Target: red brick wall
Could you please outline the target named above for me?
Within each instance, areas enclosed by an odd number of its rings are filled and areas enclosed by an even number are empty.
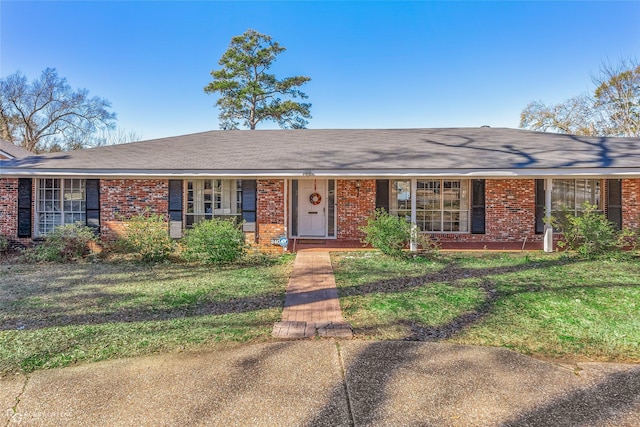
[[[486,179],[485,184],[485,234],[455,233],[435,233],[431,235],[441,242],[522,242],[526,236],[527,241],[541,241],[542,235],[535,235],[535,179],[511,179],[507,180],[493,179]]]
[[[525,237],[530,241],[540,241],[542,236],[535,234],[535,179],[487,179],[486,184],[486,233],[482,235],[473,235],[469,233],[451,233],[434,235],[442,242],[462,241],[497,242],[522,241]],[[122,179],[101,180],[101,224],[104,238],[112,238],[121,226],[120,216],[130,217],[148,208],[152,212],[168,214],[168,180]],[[337,221],[337,238],[343,240],[358,239],[363,236],[358,229],[375,208],[375,180],[360,180],[359,194],[355,180],[336,180]],[[256,247],[264,251],[281,251],[280,247],[271,245],[271,238],[284,234],[284,180],[257,180],[257,227],[255,235]],[[27,244],[31,239],[17,239],[17,178],[0,178],[0,234]],[[623,227],[640,228],[640,179],[622,179],[623,203]]]
[[[12,242],[28,246],[32,244],[32,238],[17,238],[18,224],[18,178],[0,178],[0,235],[7,237]],[[32,234],[33,232],[33,216],[35,211],[34,206],[34,202],[32,199]],[[32,192],[35,196],[35,188],[32,188]],[[35,178],[32,183],[35,187]]]
[[[623,228],[627,228],[636,229],[640,227],[640,179],[622,179],[622,222]]]
[[[271,239],[284,234],[285,229],[284,206],[284,180],[257,180],[257,204],[256,245],[258,249],[264,252],[282,252],[282,247],[271,245]]]
[[[366,223],[366,218],[374,212],[376,204],[376,180],[337,180],[336,185],[337,221],[337,239],[349,240],[360,239],[365,236],[358,228]],[[357,183],[361,184],[358,189]]]
[[[18,211],[17,207],[18,191],[18,178],[2,178],[0,181],[0,235],[8,237],[15,237],[17,234],[17,217]]]
[[[143,212],[148,209],[150,213],[159,213],[167,216],[168,210],[168,180],[148,179],[105,179],[100,181],[100,220],[102,237],[107,240],[115,238],[122,229],[122,218],[129,218]]]
[[[520,241],[527,237],[535,236],[535,179],[519,179],[517,180],[485,180],[486,204],[486,236],[495,241]]]

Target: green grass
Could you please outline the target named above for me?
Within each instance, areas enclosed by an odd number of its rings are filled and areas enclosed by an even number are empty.
[[[527,354],[545,357],[639,362],[640,358],[640,264],[638,260],[615,261],[609,260],[585,261],[556,254],[444,253],[434,260],[416,259],[397,260],[378,254],[334,253],[332,258],[344,316],[354,327],[357,337],[368,339],[406,339],[442,341],[476,345],[503,346]]]
[[[507,347],[526,354],[543,357],[640,362],[640,261],[584,261],[555,254],[444,253],[433,259],[394,259],[375,252],[331,254],[344,316],[355,328],[356,338],[424,340]],[[201,349],[268,340],[274,322],[280,320],[286,285],[294,258],[288,256],[276,262],[219,268],[184,264],[143,265],[130,263],[102,263],[34,265],[17,264],[0,266],[0,373],[44,369],[77,363],[157,353]]]
[[[289,257],[276,262],[257,265],[218,268],[192,265],[161,264],[152,266],[122,263],[111,263],[52,265],[9,265],[0,267],[0,374],[13,371],[30,372],[37,369],[65,366],[81,361],[94,361],[169,351],[196,350],[212,345],[261,341],[269,339],[273,323],[280,319],[285,289],[293,259]]]

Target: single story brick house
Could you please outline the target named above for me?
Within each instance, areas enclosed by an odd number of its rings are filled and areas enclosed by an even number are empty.
[[[640,138],[606,138],[565,135],[501,128],[475,128],[364,130],[289,130],[215,131],[74,151],[0,160],[0,233],[16,243],[28,244],[61,224],[79,221],[96,228],[104,239],[114,238],[126,218],[146,209],[166,215],[169,234],[176,238],[199,220],[215,217],[233,217],[242,222],[248,242],[264,251],[275,250],[277,238],[352,241],[363,237],[359,228],[377,207],[410,220],[421,232],[428,233],[441,242],[538,242],[551,251],[553,234],[543,218],[564,205],[578,212],[585,200],[598,205],[618,227],[638,228],[640,217]]]

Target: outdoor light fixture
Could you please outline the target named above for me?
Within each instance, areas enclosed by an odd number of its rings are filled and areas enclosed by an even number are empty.
[[[303,172],[303,176],[312,176],[314,175],[312,171],[310,170],[304,170]]]

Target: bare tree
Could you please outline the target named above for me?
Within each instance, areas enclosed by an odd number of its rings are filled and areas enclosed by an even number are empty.
[[[67,83],[66,79],[59,77],[55,69],[46,68],[39,78],[30,83],[20,71],[0,80],[0,137],[33,152],[57,151],[81,148],[94,145],[98,142],[95,137],[101,131],[115,128],[115,113],[108,111],[110,104],[107,100],[95,96],[91,97],[86,89],[73,90]]]
[[[596,87],[594,94],[594,105],[601,113],[608,126],[607,133],[620,136],[640,136],[640,63],[622,60],[617,66],[610,63],[603,63],[600,70],[600,74],[592,79]]]
[[[597,119],[592,108],[592,101],[585,95],[581,95],[570,99],[562,103],[548,106],[540,101],[532,102],[521,112],[520,127],[535,130],[590,136],[596,136],[600,134],[600,130],[596,125]]]
[[[100,146],[107,145],[114,145],[121,144],[138,141],[142,139],[142,137],[139,133],[132,130],[128,130],[118,127],[114,129],[103,129],[96,138],[96,145]]]
[[[634,62],[621,61],[618,66],[603,64],[600,69],[600,73],[592,79],[596,88],[592,96],[586,94],[577,96],[559,104],[547,105],[540,101],[530,102],[522,112],[520,118],[520,127],[528,129],[589,136],[640,136],[640,65]]]

